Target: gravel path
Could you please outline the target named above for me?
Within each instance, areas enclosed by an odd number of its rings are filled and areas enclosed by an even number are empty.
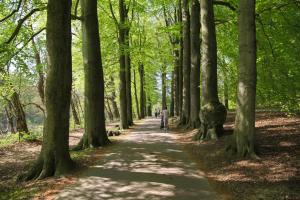
[[[192,200],[201,199],[205,200],[216,199],[221,199],[213,190],[206,179],[189,156],[176,141],[175,135],[171,132],[165,133],[159,129],[160,119],[145,119],[135,126],[119,145],[115,146],[94,166],[83,172],[77,183],[64,189],[56,198],[60,200],[76,199],[131,200],[137,200],[141,199],[150,200],[168,199],[177,200]]]

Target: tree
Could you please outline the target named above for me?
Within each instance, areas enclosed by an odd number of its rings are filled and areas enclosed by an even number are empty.
[[[201,0],[200,4],[201,10],[201,27],[202,39],[201,43],[202,49],[202,58],[201,62],[202,68],[202,105],[200,112],[201,126],[199,132],[195,137],[195,139],[215,139],[222,133],[223,129],[223,125],[226,119],[226,109],[224,105],[219,102],[218,94],[217,79],[217,48],[215,26],[214,17],[213,2],[210,0]]]
[[[137,118],[140,119],[141,119],[141,116],[140,111],[138,98],[137,91],[137,86],[136,75],[136,71],[134,68],[133,73],[133,78],[134,90],[134,94],[136,105]]]
[[[48,66],[48,71],[46,81],[45,95],[46,105],[46,111],[47,115],[45,120],[44,127],[43,142],[41,152],[35,164],[26,177],[27,180],[36,178],[40,179],[55,175],[60,175],[69,172],[74,166],[69,153],[69,120],[72,78],[71,47],[71,1],[67,0],[49,0],[47,7],[47,36]]]
[[[183,0],[183,102],[181,118],[181,124],[184,125],[188,124],[188,121],[190,117],[190,80],[191,60],[191,50],[190,29],[190,21],[189,4],[189,0]]]
[[[179,116],[183,115],[182,114],[183,98],[183,39],[182,34],[183,28],[182,23],[183,25],[182,8],[182,0],[178,0],[178,22],[180,25],[180,29],[179,48],[178,65],[178,97],[179,95],[178,99],[179,103],[178,104]]]
[[[194,0],[192,1],[191,12],[191,63],[190,84],[190,96],[191,94],[190,103],[191,107],[189,123],[192,128],[196,128],[199,127],[200,123],[199,115],[200,109],[200,4],[198,0]]]
[[[29,133],[28,127],[27,125],[26,118],[23,106],[20,101],[20,97],[18,93],[16,91],[12,94],[10,103],[12,104],[12,108],[13,108],[16,119],[16,130],[20,133]]]
[[[255,14],[255,0],[240,0],[239,5],[240,12],[238,18],[239,46],[239,62],[238,75],[237,102],[237,109],[236,113],[234,135],[235,139],[235,143],[234,147],[236,151],[239,156],[255,156],[254,147],[255,119],[255,110],[256,88],[256,37]]]
[[[162,107],[164,110],[166,106],[167,108],[167,94],[166,89],[167,91],[166,75],[166,67],[167,66],[163,65],[161,70],[162,70],[161,74],[162,94]]]
[[[146,107],[145,102],[146,96],[145,98],[144,83],[145,82],[144,75],[144,65],[141,63],[139,63],[139,68],[138,68],[140,80],[140,112],[142,120],[146,116],[145,107]]]
[[[81,18],[82,26],[82,48],[83,58],[85,77],[85,85],[84,89],[85,95],[84,108],[85,126],[84,124],[85,131],[82,139],[79,144],[82,148],[97,147],[105,145],[110,142],[107,137],[105,123],[105,111],[104,88],[104,82],[102,64],[100,43],[98,18],[97,9],[97,1],[87,0],[81,0],[81,10],[82,14]]]

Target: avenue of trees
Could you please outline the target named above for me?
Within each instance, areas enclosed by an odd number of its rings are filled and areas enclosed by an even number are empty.
[[[135,119],[141,119],[153,115],[154,109],[167,106],[171,116],[178,119],[182,127],[200,129],[193,139],[200,140],[218,139],[222,134],[228,110],[236,110],[234,136],[227,148],[237,155],[255,157],[255,112],[256,108],[280,110],[292,114],[299,112],[300,106],[300,62],[298,58],[300,37],[300,0],[127,0],[5,0],[0,3],[0,134],[19,133],[20,137],[43,131],[43,141],[41,153],[35,164],[25,178],[30,179],[42,178],[66,173],[76,167],[69,155],[69,132],[71,128],[84,127],[84,135],[75,149],[95,148],[109,144],[105,124],[111,121],[120,121],[120,129],[127,129],[133,125]]]

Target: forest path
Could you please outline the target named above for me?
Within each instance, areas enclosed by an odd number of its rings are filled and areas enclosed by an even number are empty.
[[[201,199],[205,200],[216,199],[220,199],[210,186],[208,181],[198,169],[197,165],[176,141],[176,135],[171,132],[166,133],[159,129],[160,120],[151,118],[140,121],[124,138],[121,143],[111,148],[105,156],[94,166],[87,169],[80,177],[77,183],[64,189],[61,193],[59,193],[56,199],[84,199],[135,200],[139,199],[152,200],[164,199],[181,200],[192,200]]]

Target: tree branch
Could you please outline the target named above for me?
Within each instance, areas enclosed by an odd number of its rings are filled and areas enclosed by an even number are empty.
[[[75,16],[77,16],[79,3],[80,0],[77,0],[75,4],[74,13]]]
[[[117,26],[119,26],[119,23],[114,13],[112,5],[111,0],[109,0],[109,7],[114,21]]]
[[[231,3],[219,0],[214,0],[213,3],[215,5],[219,5],[224,6],[235,12],[236,10],[237,12],[237,8],[233,5]]]
[[[13,33],[10,37],[5,43],[8,44],[17,36],[24,22],[32,15],[36,12],[41,11],[46,9],[46,7],[41,7],[43,8],[36,8],[30,11],[28,14],[18,21],[18,24]]]
[[[45,27],[43,28],[37,32],[32,35],[25,43],[19,50],[18,48],[18,51],[14,53],[6,63],[5,65],[7,65],[11,59],[21,52],[27,45],[30,41],[34,39],[34,37],[35,37],[39,34],[46,29]]]
[[[81,20],[79,21],[83,20],[83,18],[79,16],[71,14],[71,20]]]
[[[17,12],[18,12],[21,6],[23,0],[19,0],[17,8],[13,10],[10,14],[5,17],[1,19],[0,18],[0,23],[1,23],[9,18]]]
[[[24,107],[31,105],[34,105],[35,106],[42,111],[45,116],[45,109],[40,106],[39,104],[35,103],[32,102],[32,103],[23,104],[23,108]]]

